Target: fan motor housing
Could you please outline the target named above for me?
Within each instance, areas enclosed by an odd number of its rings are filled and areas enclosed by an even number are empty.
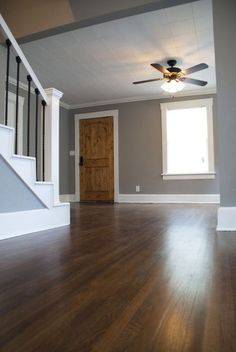
[[[172,73],[178,73],[182,71],[180,68],[176,67],[174,67],[177,63],[177,61],[173,59],[174,60],[168,60],[167,63],[170,67],[167,68],[168,71]]]

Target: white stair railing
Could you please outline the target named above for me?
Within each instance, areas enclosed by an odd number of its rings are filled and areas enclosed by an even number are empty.
[[[39,91],[42,97],[45,101],[47,103],[48,103],[47,96],[41,84],[24,54],[18,44],[11,31],[1,14],[0,15],[0,30],[2,34],[5,39],[10,41],[17,54],[20,58],[26,70],[31,77],[36,87]]]
[[[17,69],[16,90],[16,105],[15,128],[15,154],[17,154],[18,122],[20,74],[21,63],[27,72],[28,89],[27,110],[27,152],[27,156],[36,156],[36,177],[37,181],[49,181],[54,183],[54,203],[59,203],[59,104],[62,93],[55,89],[51,88],[44,90],[40,82],[17,42],[1,14],[0,15],[0,31],[6,41],[7,54],[6,71],[5,106],[5,125],[8,125],[8,99],[10,72],[10,60],[11,50],[14,49],[14,53],[16,60]],[[31,99],[36,99],[35,123],[35,132],[34,151],[30,150],[30,146],[32,143],[31,137],[32,115]],[[32,95],[32,84],[34,88],[35,95]],[[41,108],[40,110],[39,98],[41,95]],[[43,157],[39,161],[39,155]],[[38,119],[41,113],[42,118]],[[37,148],[40,143],[39,150]]]

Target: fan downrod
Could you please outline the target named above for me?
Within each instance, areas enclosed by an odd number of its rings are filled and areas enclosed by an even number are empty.
[[[170,67],[174,67],[177,63],[177,61],[173,59],[169,60],[168,59],[167,63]]]

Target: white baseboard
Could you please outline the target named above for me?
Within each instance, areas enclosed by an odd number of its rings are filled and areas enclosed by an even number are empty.
[[[60,201],[63,202],[76,202],[76,199],[75,194],[61,194],[60,197]]]
[[[7,213],[0,213],[0,221],[1,225],[0,230],[0,240],[31,233],[55,228],[70,225],[70,205],[66,203],[60,203],[55,205],[50,209],[43,209],[27,211]]]
[[[220,202],[220,195],[218,194],[119,194],[118,201],[120,203],[196,203],[215,204],[219,204]]]
[[[162,204],[175,203],[196,203],[202,204],[200,203],[211,204],[220,204],[220,194],[118,194],[118,198],[117,203],[158,203]],[[60,196],[60,202],[77,202],[75,194],[64,194]]]
[[[217,231],[236,231],[236,207],[220,207],[218,210],[217,229]]]

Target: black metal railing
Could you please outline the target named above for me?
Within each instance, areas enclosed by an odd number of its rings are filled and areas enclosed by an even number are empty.
[[[36,180],[39,180],[38,169],[38,144],[39,126],[39,120],[38,116],[39,104],[38,99],[39,101],[39,95],[40,93],[38,89],[36,87],[35,92],[36,101],[35,108],[36,106],[35,119],[35,148],[36,166]]]
[[[21,60],[19,56],[16,57],[17,67],[17,74],[16,91],[16,109],[15,126],[15,154],[17,154],[18,150],[18,128],[19,118],[18,120],[19,114],[19,91],[20,73],[20,68]]]
[[[27,82],[27,104],[25,109],[23,109],[23,112],[26,116],[22,119],[25,126],[23,129],[27,133],[23,133],[24,143],[23,154],[30,156],[34,156],[36,159],[36,181],[45,181],[45,128],[46,102],[41,95],[40,90],[35,86],[31,75],[25,74]],[[19,102],[21,94],[21,77],[23,74],[21,69],[22,61],[20,57],[14,51],[11,41],[7,38],[6,43],[6,70],[5,93],[5,115],[4,122],[7,127],[9,124],[9,93],[12,92],[11,82],[11,68],[15,72],[16,70],[16,82],[14,82],[15,88],[15,114],[14,118],[15,136],[15,149],[14,147],[15,154],[19,153]],[[14,63],[17,67],[12,67]],[[32,108],[35,103],[35,109]],[[35,127],[35,132],[32,131]],[[10,119],[12,122],[12,115]],[[42,95],[46,96],[43,92]]]
[[[11,42],[8,38],[6,41],[7,51],[7,58],[6,75],[6,84],[5,101],[5,124],[8,125],[8,108],[9,84],[9,78],[10,62],[11,46]]]
[[[43,108],[42,117],[42,162],[42,178],[44,182],[45,180],[45,113],[46,103],[43,99],[42,102],[42,110]]]

